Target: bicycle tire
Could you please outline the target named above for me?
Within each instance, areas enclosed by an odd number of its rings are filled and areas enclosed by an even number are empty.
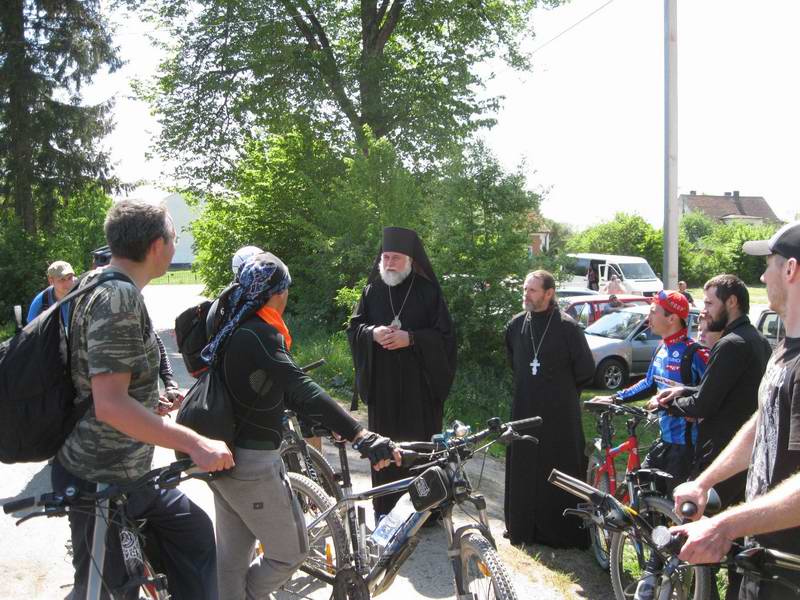
[[[591,545],[592,552],[598,565],[604,570],[609,570],[609,550],[611,535],[605,530],[591,523],[588,527],[590,535]],[[589,461],[589,464],[587,469],[586,482],[600,490],[607,493],[610,491],[610,479],[608,472],[603,472],[599,479],[597,477],[597,471],[601,465],[598,461],[597,456],[592,456]]]
[[[170,595],[168,590],[158,590],[155,585],[151,584],[141,585],[141,592],[145,600],[170,600]],[[146,557],[143,559],[143,576],[150,578],[155,576],[156,572]]]
[[[348,554],[348,543],[344,527],[337,511],[333,510],[312,530],[308,530],[309,544],[309,553],[303,565],[313,571],[324,572],[334,577],[341,566],[338,560]],[[296,473],[289,473],[290,484],[295,495],[298,499],[306,519],[307,527],[321,513],[333,506],[333,501],[317,484],[305,477]],[[298,579],[306,579],[305,574],[299,572],[283,586],[290,592],[299,587],[308,588],[308,581],[300,583]]]
[[[476,532],[472,532],[461,537],[459,555],[459,567],[455,576],[460,579],[461,586],[471,600],[517,600],[517,595],[511,579],[506,569],[493,546],[484,536]]]
[[[305,445],[311,465],[314,470],[314,474],[310,473],[306,465],[302,450],[297,443],[283,443],[281,447],[281,455],[288,472],[293,472],[304,476],[320,486],[327,495],[331,497],[337,502],[343,498],[343,492],[337,480],[333,468],[321,452],[309,444]]]
[[[641,573],[634,548],[629,543],[629,536],[624,532],[616,532],[611,536],[610,551],[610,570],[613,590],[616,600],[628,600],[633,599]],[[681,585],[674,588],[671,597],[677,600],[709,600],[713,577],[711,569],[707,567],[693,567],[689,569],[680,569]],[[651,524],[668,526],[677,524],[679,521],[672,509],[672,503],[664,498],[655,496],[646,496],[641,499],[640,515],[644,516],[649,515]],[[657,589],[654,597],[660,596]]]

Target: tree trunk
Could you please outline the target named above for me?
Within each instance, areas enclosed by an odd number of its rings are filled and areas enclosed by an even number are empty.
[[[36,229],[35,210],[32,191],[33,181],[33,146],[30,122],[30,111],[35,95],[34,80],[27,51],[27,43],[24,33],[24,0],[2,0],[0,11],[7,59],[3,69],[3,76],[8,83],[7,133],[9,141],[8,174],[7,187],[13,200],[16,214],[27,232],[34,233]]]

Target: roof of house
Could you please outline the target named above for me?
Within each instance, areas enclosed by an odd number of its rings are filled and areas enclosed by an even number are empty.
[[[737,216],[744,216],[760,218],[765,221],[776,222],[780,221],[764,198],[759,196],[743,196],[735,194],[722,196],[699,194],[683,194],[679,197],[687,210],[701,212],[712,218],[719,220],[724,217]]]

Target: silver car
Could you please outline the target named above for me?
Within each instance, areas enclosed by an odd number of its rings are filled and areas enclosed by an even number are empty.
[[[630,306],[604,316],[585,329],[585,334],[596,364],[595,385],[600,388],[608,390],[616,390],[622,388],[631,376],[638,376],[646,374],[653,357],[661,342],[661,338],[652,333],[648,324],[650,306]],[[688,320],[689,336],[695,337],[699,309],[691,309]]]

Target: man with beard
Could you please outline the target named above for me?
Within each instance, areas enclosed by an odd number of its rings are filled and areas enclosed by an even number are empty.
[[[505,505],[506,535],[513,545],[537,543],[559,548],[588,546],[588,534],[577,519],[564,519],[563,509],[576,507],[576,498],[548,483],[547,478],[553,467],[582,479],[586,471],[585,440],[582,428],[579,401],[580,389],[593,380],[595,364],[583,332],[575,321],[559,310],[555,300],[555,280],[549,272],[537,269],[526,277],[523,290],[523,312],[515,316],[506,327],[505,340],[513,375],[513,389],[512,420],[541,416],[545,424],[537,434],[540,441],[538,445],[523,441],[516,441],[507,449]]]
[[[710,279],[704,286],[704,306],[701,316],[709,318],[708,329],[722,332],[722,336],[711,351],[706,371],[697,387],[681,387],[662,390],[655,399],[674,415],[699,419],[695,461],[695,473],[707,467],[730,441],[738,430],[756,412],[758,388],[771,352],[769,344],[750,322],[747,316],[749,309],[749,293],[744,283],[737,276],[725,274]],[[721,485],[717,490],[725,507],[743,498],[745,484],[745,474],[743,473]]]
[[[733,540],[742,536],[754,536],[747,540],[783,552],[800,553],[800,221],[781,227],[770,240],[747,242],[742,249],[748,254],[767,257],[767,266],[760,280],[766,284],[769,306],[781,316],[786,326],[786,337],[776,348],[770,359],[760,386],[758,412],[750,418],[711,466],[694,480],[675,489],[676,506],[689,499],[700,507],[696,519],[703,514],[708,489],[739,473],[747,471],[746,502],[716,516],[672,529],[688,537],[679,557],[693,563],[714,563],[727,553]],[[741,600],[772,600],[797,597],[789,589],[772,580],[758,581],[745,576],[739,594]],[[799,574],[781,568],[777,573],[796,586],[800,584]]]
[[[428,440],[442,429],[443,405],[453,381],[456,365],[456,342],[452,321],[439,284],[417,233],[413,230],[397,227],[385,227],[382,245],[347,331],[354,363],[356,380],[355,405],[359,395],[368,407],[369,429],[397,441]],[[392,466],[380,471],[372,471],[373,486],[408,477],[408,470]],[[377,497],[373,502],[376,520],[391,511],[400,495]]]

